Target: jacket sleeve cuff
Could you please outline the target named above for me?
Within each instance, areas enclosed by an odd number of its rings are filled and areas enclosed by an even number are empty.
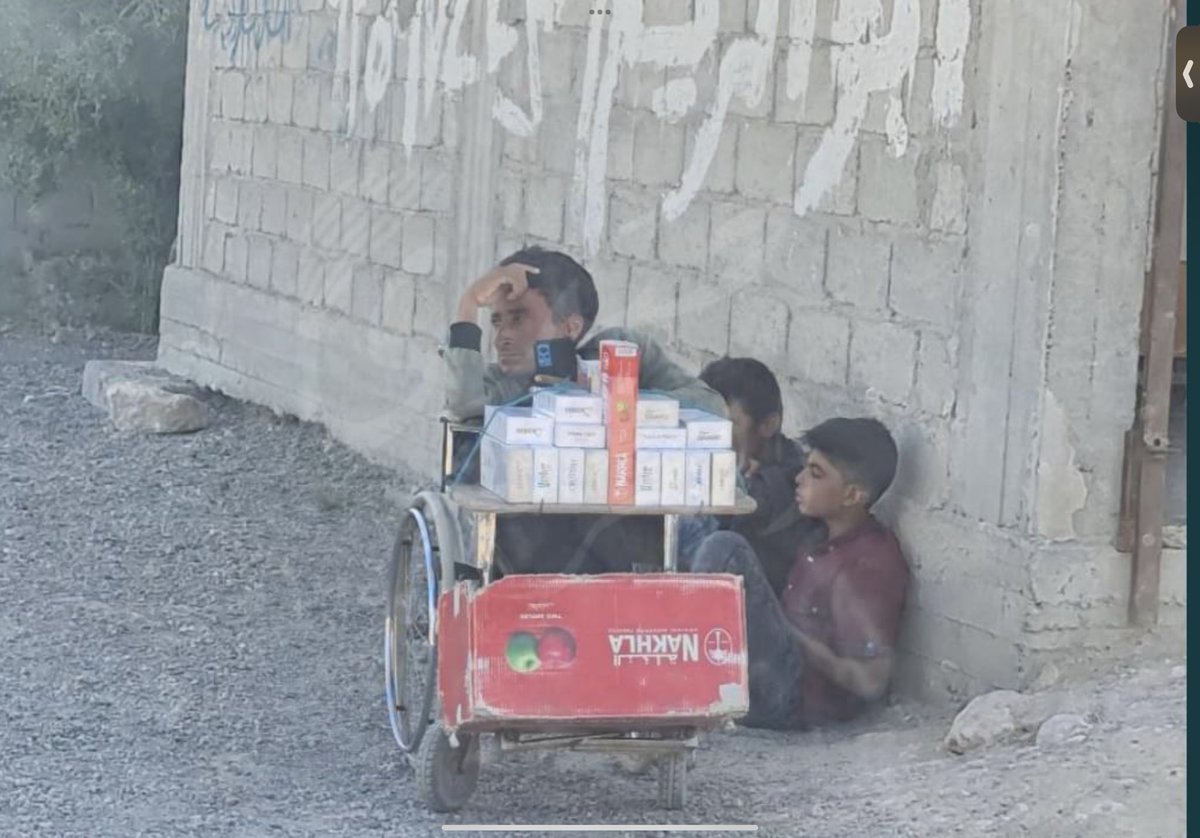
[[[461,348],[481,351],[482,330],[477,324],[465,321],[452,323],[450,327],[449,344],[450,348]]]

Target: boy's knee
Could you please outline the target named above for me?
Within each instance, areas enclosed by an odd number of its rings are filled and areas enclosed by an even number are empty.
[[[738,556],[748,550],[753,550],[741,534],[728,531],[719,531],[706,536],[697,549],[692,564],[692,572],[713,572],[726,571],[738,562]]]

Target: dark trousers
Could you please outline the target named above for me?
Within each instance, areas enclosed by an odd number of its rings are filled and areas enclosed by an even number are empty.
[[[742,535],[728,531],[719,531],[706,537],[689,558],[687,570],[698,573],[727,573],[739,575],[744,579],[747,631],[750,708],[742,723],[749,727],[784,730],[801,728],[802,714],[799,687],[805,668],[805,654],[792,635],[789,623],[752,546]]]
[[[639,565],[661,566],[663,554],[663,520],[656,516],[633,516],[535,514],[498,516],[496,527],[497,559],[501,572],[517,574],[570,572],[587,574],[629,572]]]

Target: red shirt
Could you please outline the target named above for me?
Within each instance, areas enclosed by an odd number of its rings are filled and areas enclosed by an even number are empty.
[[[882,651],[895,648],[909,577],[909,568],[894,535],[870,516],[862,525],[815,548],[800,550],[781,597],[785,615],[804,633],[828,646],[839,657],[872,658]],[[809,666],[799,684],[804,722],[811,725],[848,719],[860,713],[866,702],[828,680],[824,675]]]

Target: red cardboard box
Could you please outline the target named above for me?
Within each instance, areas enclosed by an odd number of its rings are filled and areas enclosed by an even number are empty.
[[[615,505],[633,505],[635,498],[636,409],[639,377],[639,350],[637,344],[627,341],[605,340],[600,342],[601,394],[603,402],[609,458],[609,480],[608,503]]]
[[[506,577],[481,589],[462,582],[441,596],[438,609],[438,680],[444,724],[451,730],[551,729],[605,726],[710,726],[745,714],[749,708],[743,583],[740,577],[721,574],[610,574],[597,576],[535,575]]]

